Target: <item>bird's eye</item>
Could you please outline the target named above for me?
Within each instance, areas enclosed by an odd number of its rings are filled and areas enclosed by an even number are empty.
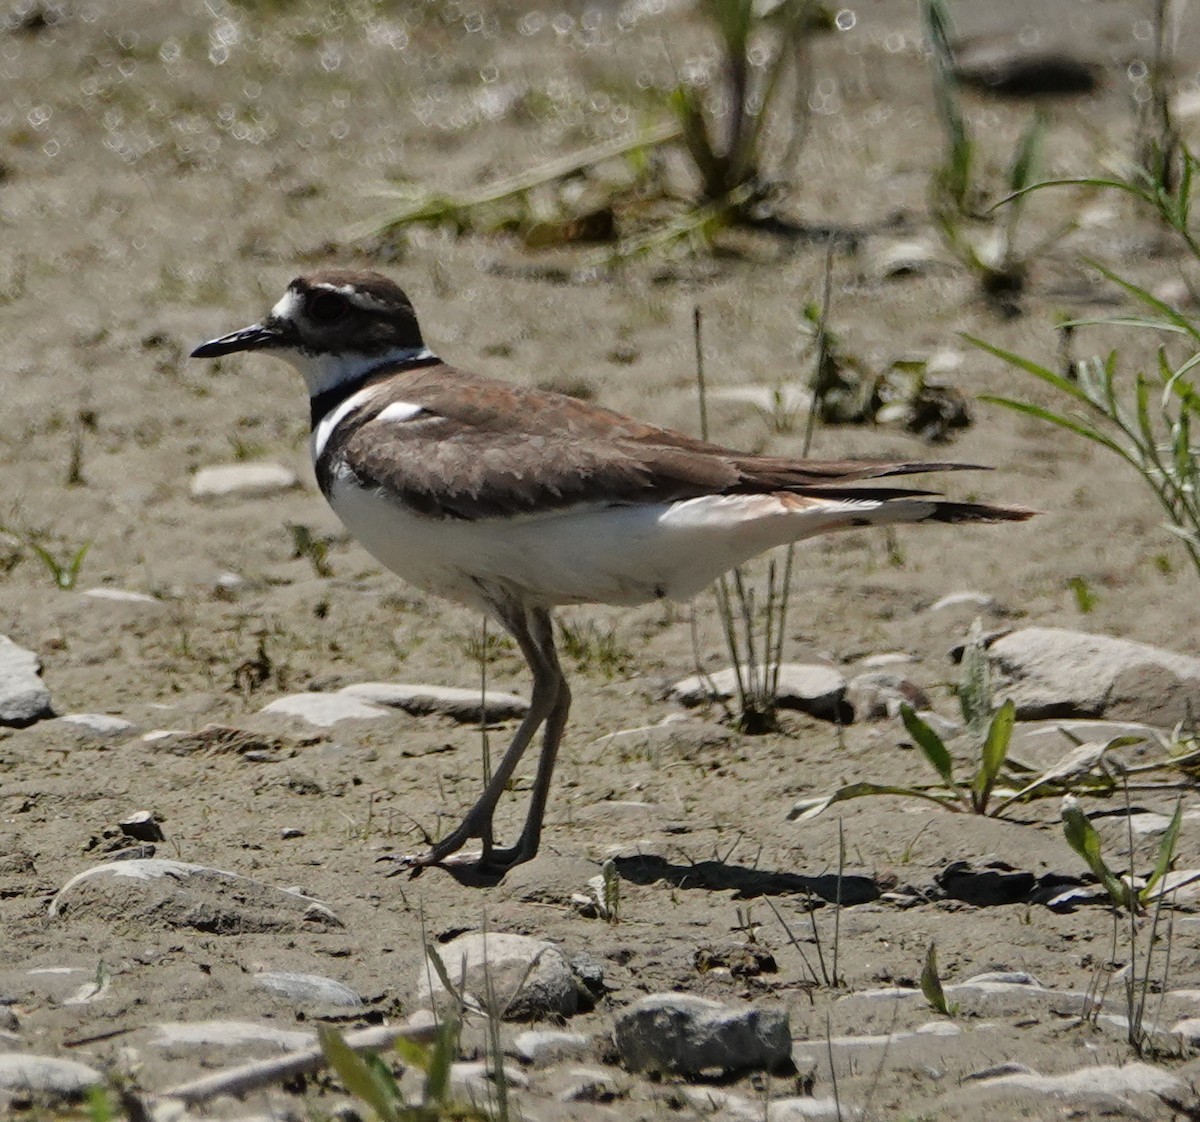
[[[326,290],[322,290],[311,294],[306,304],[306,311],[309,318],[316,323],[325,324],[330,324],[341,318],[347,312],[347,302],[343,296],[337,293]]]

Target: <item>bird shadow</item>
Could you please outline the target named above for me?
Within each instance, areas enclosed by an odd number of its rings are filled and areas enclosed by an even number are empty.
[[[663,881],[681,889],[734,890],[736,900],[781,895],[804,895],[818,898],[830,903],[849,905],[867,903],[879,898],[882,890],[873,879],[861,875],[827,874],[812,876],[733,865],[717,860],[707,860],[684,865],[674,864],[663,857],[652,854],[614,858],[614,866],[621,878],[632,883],[645,885]]]

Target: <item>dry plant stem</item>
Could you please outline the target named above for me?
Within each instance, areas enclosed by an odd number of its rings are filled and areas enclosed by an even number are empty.
[[[683,132],[678,124],[670,124],[647,129],[634,138],[598,144],[565,157],[550,161],[523,175],[515,176],[450,200],[455,209],[464,211],[487,206],[528,192],[576,173],[588,167],[635,151],[641,148],[657,146],[679,138]],[[375,218],[351,228],[346,234],[350,240],[386,233],[413,220],[419,221],[433,195],[423,195],[410,200],[407,210],[395,215]],[[384,191],[384,197],[397,196],[403,199],[409,198],[403,191]]]
[[[175,1098],[192,1105],[200,1104],[222,1095],[238,1097],[270,1085],[323,1069],[328,1064],[320,1045],[314,1045],[309,1048],[277,1057],[234,1067],[169,1089],[162,1093],[164,1097]],[[374,1052],[390,1048],[400,1039],[425,1044],[432,1042],[436,1034],[436,1025],[418,1026],[374,1026],[345,1035],[345,1044],[356,1051]]]

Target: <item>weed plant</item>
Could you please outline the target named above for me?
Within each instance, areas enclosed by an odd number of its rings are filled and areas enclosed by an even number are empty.
[[[1035,114],[1021,135],[1009,161],[1004,187],[1013,203],[1000,218],[985,204],[989,191],[981,181],[979,147],[960,104],[955,69],[953,27],[944,0],[922,0],[922,14],[930,51],[935,109],[946,141],[943,158],[930,179],[929,206],[933,222],[947,248],[975,277],[983,295],[1009,314],[1018,311],[1015,300],[1024,289],[1029,262],[1074,228],[1071,222],[1037,245],[1023,248],[1021,234],[1025,213],[1025,191],[1034,183],[1047,127],[1041,113]]]
[[[982,399],[1038,419],[1101,447],[1125,462],[1143,481],[1167,516],[1166,528],[1180,539],[1198,576],[1200,572],[1200,477],[1192,431],[1200,422],[1200,392],[1196,390],[1194,372],[1200,361],[1200,325],[1157,295],[1095,261],[1089,264],[1141,306],[1139,312],[1114,318],[1075,320],[1066,325],[1072,330],[1103,323],[1151,333],[1159,338],[1150,370],[1139,369],[1132,377],[1123,372],[1119,351],[1077,362],[1062,372],[968,335],[971,343],[1028,373],[1055,391],[1063,406],[1053,407],[1014,397],[988,395]],[[1059,180],[1038,184],[1038,188],[1078,183],[1120,191],[1134,198],[1176,235],[1186,254],[1200,265],[1200,247],[1191,223],[1192,188],[1200,161],[1185,147],[1181,149],[1179,183],[1150,178],[1144,169],[1135,169],[1128,179]]]
[[[640,254],[682,244],[707,247],[719,230],[732,225],[776,225],[775,201],[789,181],[808,120],[809,73],[805,45],[820,22],[817,0],[783,0],[767,13],[753,0],[702,0],[697,10],[716,46],[717,63],[711,76],[695,82],[679,79],[665,103],[674,120],[648,128],[633,138],[607,142],[545,164],[523,175],[458,195],[417,188],[390,192],[398,203],[383,216],[352,231],[352,236],[392,237],[409,225],[446,226],[456,233],[514,231],[533,249],[577,241],[619,241],[617,256]],[[658,162],[649,158],[654,149],[664,144],[680,144],[688,157],[698,187],[694,197],[680,201],[656,179]],[[559,187],[614,159],[627,164],[629,186],[584,192],[572,201]],[[649,229],[635,229],[638,216],[654,215]]]

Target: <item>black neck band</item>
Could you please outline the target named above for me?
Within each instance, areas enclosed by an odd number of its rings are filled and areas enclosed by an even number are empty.
[[[311,428],[315,429],[321,420],[341,403],[383,372],[396,373],[438,364],[442,361],[435,355],[430,354],[422,357],[402,360],[398,362],[388,361],[367,370],[357,377],[339,383],[310,398],[310,418]]]

